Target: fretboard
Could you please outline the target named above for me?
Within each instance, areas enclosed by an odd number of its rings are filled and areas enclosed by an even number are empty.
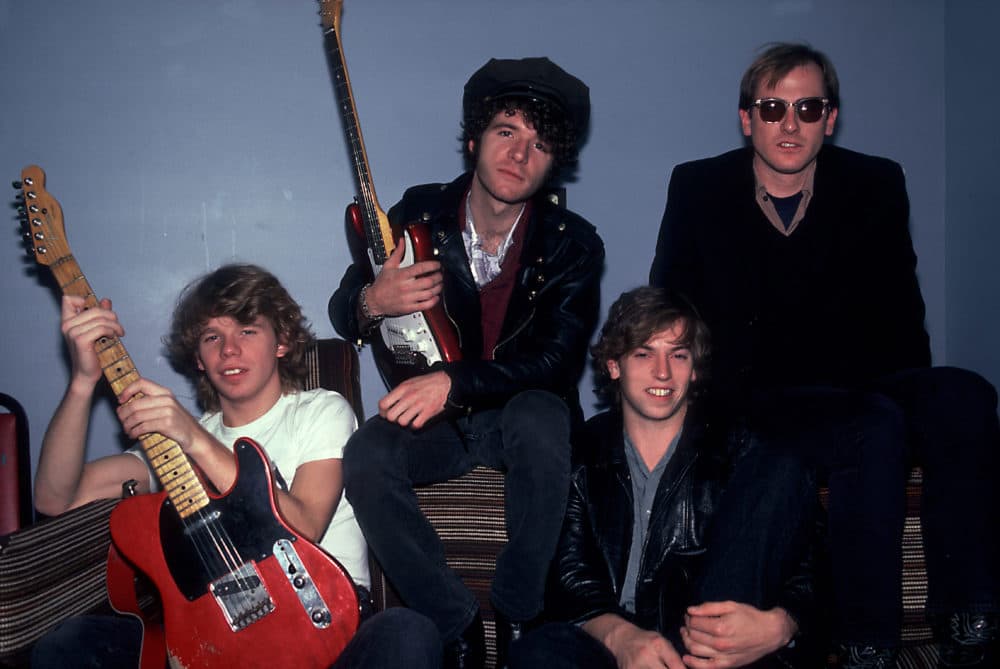
[[[180,515],[183,519],[209,503],[207,493],[188,459],[178,443],[158,433],[149,433],[140,438],[140,444],[161,486]],[[132,383],[140,378],[131,357],[118,337],[102,337],[94,345],[104,374],[117,398]],[[67,254],[51,264],[50,267],[64,294],[83,297],[87,308],[98,307],[98,300],[73,255]]]

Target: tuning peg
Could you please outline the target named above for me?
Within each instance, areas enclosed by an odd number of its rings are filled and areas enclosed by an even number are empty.
[[[12,187],[16,190],[20,190],[22,186],[22,185],[21,181],[17,180],[13,180],[15,181],[12,181]]]

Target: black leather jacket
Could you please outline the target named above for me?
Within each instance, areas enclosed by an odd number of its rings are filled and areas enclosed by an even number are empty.
[[[706,549],[706,529],[733,465],[750,445],[750,438],[745,430],[714,430],[689,411],[684,431],[657,489],[637,583],[634,616],[618,605],[627,567],[633,526],[633,495],[624,442],[621,413],[613,410],[590,418],[575,451],[578,459],[571,482],[567,513],[553,565],[546,608],[549,617],[579,623],[605,613],[616,613],[645,629],[656,630],[676,642],[686,606],[690,603]],[[800,636],[815,624],[811,550],[786,582],[777,602],[798,622]],[[782,651],[780,664],[796,666],[802,663],[805,647],[796,652]]]
[[[443,265],[443,304],[450,319],[457,325],[463,360],[441,366],[453,382],[448,404],[463,411],[500,407],[516,393],[530,389],[548,390],[564,398],[572,409],[579,406],[576,388],[585,363],[589,339],[597,322],[599,311],[599,288],[605,249],[593,226],[579,216],[538,196],[533,201],[525,241],[520,261],[521,265],[492,360],[483,360],[479,294],[469,266],[457,214],[473,175],[468,172],[449,184],[427,184],[408,189],[400,202],[388,212],[392,224],[424,223],[429,226],[437,258]],[[336,331],[349,340],[362,340],[357,317],[357,299],[361,288],[370,278],[370,268],[350,265],[329,304],[329,314]]]

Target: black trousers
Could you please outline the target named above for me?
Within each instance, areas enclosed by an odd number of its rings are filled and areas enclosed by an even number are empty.
[[[887,646],[898,645],[902,618],[900,569],[902,531],[905,513],[904,487],[911,464],[921,464],[924,474],[921,517],[929,585],[928,611],[935,614],[963,611],[986,612],[999,610],[997,567],[1000,563],[997,526],[1000,447],[996,391],[981,376],[956,368],[912,369],[879,379],[861,390],[826,387],[787,388],[759,394],[752,405],[751,422],[767,442],[788,453],[798,453],[814,466],[830,490],[829,529],[834,599],[833,634],[841,642]]]
[[[531,620],[542,611],[545,580],[566,508],[570,474],[569,410],[557,396],[543,391],[527,391],[515,396],[501,409],[476,412],[467,417],[413,431],[376,417],[369,420],[349,439],[344,456],[345,491],[369,545],[404,602],[436,623],[446,643],[456,639],[472,621],[479,606],[475,597],[446,564],[442,542],[418,506],[413,486],[457,478],[479,464],[505,471],[505,507],[508,544],[498,557],[491,594],[492,605],[511,620]]]
[[[134,669],[138,666],[142,639],[142,627],[137,618],[114,615],[91,615],[67,619],[36,642],[30,660],[32,669]],[[363,622],[354,636],[330,669],[395,669],[399,667],[411,667],[415,669],[437,669],[441,666],[442,648],[437,629],[430,620],[409,609],[396,607],[374,615]],[[221,658],[218,666],[235,666],[236,659]],[[280,666],[280,648],[275,648],[276,657],[275,666]],[[289,630],[289,637],[294,639],[294,630]]]

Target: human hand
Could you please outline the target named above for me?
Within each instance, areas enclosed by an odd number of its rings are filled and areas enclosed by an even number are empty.
[[[614,656],[619,669],[686,669],[681,657],[670,641],[657,632],[643,629],[615,614],[603,614],[584,623],[584,630],[602,642]]]
[[[126,387],[119,396],[120,405],[117,410],[118,417],[126,434],[131,438],[137,440],[148,434],[155,433],[176,441],[187,454],[197,444],[204,431],[197,421],[177,400],[170,390],[147,379],[141,378]]]
[[[404,254],[405,244],[398,243],[365,294],[366,303],[369,313],[373,316],[400,316],[431,308],[439,301],[443,280],[440,263],[436,261],[421,261],[405,267],[400,267]]]
[[[124,335],[124,330],[112,308],[111,300],[105,298],[99,301],[99,305],[89,309],[85,307],[86,301],[83,297],[64,295],[61,302],[61,330],[69,348],[73,380],[82,384],[90,391],[101,377],[103,371],[95,347],[96,342],[103,337],[120,337]]]
[[[688,608],[685,618],[686,624],[681,629],[681,636],[688,652],[683,658],[685,664],[693,669],[719,669],[745,666],[787,645],[797,630],[797,625],[784,609],[778,607],[764,611],[749,605],[730,601],[710,602]]]
[[[443,411],[451,388],[451,378],[441,370],[407,379],[398,385],[379,401],[379,413],[384,419],[398,424],[403,427],[421,428],[431,419]]]

